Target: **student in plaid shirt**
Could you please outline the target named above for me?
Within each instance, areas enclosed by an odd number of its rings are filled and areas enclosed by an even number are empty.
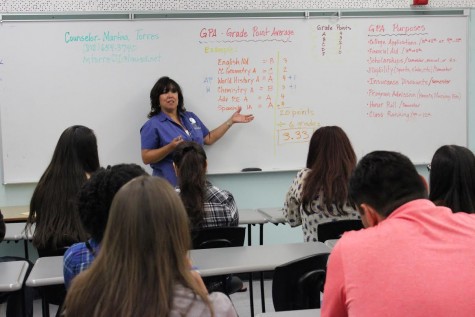
[[[173,160],[178,179],[178,189],[181,197],[189,216],[192,229],[212,227],[217,227],[238,226],[239,216],[237,206],[233,196],[230,192],[218,188],[206,180],[207,158],[204,149],[198,144],[194,142],[183,142],[176,147]]]

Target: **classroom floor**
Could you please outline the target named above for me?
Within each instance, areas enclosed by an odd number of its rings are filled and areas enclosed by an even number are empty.
[[[244,282],[244,285],[248,288],[248,292],[236,293],[230,296],[238,313],[239,317],[252,317],[250,310],[249,291],[248,282]],[[274,310],[272,302],[272,280],[265,280],[265,294],[266,312],[273,312]],[[258,281],[254,281],[253,285],[254,287],[254,309],[256,315],[262,312],[260,293],[260,284]],[[41,308],[41,300],[34,300],[34,317],[42,317]],[[50,316],[55,316],[58,306],[50,305]],[[5,316],[5,312],[0,307],[0,316]]]

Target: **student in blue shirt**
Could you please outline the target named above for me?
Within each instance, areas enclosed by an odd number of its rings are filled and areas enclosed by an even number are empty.
[[[168,180],[175,187],[177,182],[172,159],[173,153],[177,145],[184,141],[193,141],[201,145],[211,145],[221,138],[229,129],[235,123],[248,123],[254,119],[253,115],[246,115],[240,114],[241,107],[225,122],[210,132],[199,118],[192,112],[186,111],[184,104],[184,99],[180,86],[172,79],[168,77],[161,77],[155,84],[150,93],[151,106],[151,110],[148,116],[149,120],[143,125],[140,131],[141,135],[141,153],[142,159],[145,164],[150,164],[153,170],[153,175],[157,176],[161,176]]]
[[[84,228],[91,236],[89,240],[72,245],[65,253],[64,258],[64,276],[65,286],[69,288],[72,279],[82,271],[88,268],[96,257],[104,234],[109,215],[109,210],[113,199],[117,191],[126,183],[136,177],[147,174],[142,167],[135,164],[119,164],[106,169],[102,168],[94,174],[83,186],[79,194],[78,203],[78,209],[80,218]]]

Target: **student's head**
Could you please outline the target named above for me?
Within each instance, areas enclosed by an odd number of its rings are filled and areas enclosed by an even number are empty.
[[[328,210],[333,209],[332,205],[335,204],[337,209],[332,212],[336,215],[344,213],[341,206],[347,201],[348,195],[348,180],[356,164],[356,156],[349,139],[344,131],[339,126],[327,126],[319,128],[314,132],[310,141],[306,167],[311,170],[307,176],[304,184],[302,197],[304,209],[308,207],[315,198],[322,191],[325,198],[325,204]]]
[[[168,93],[169,91],[178,93],[178,106],[177,110],[179,113],[185,111],[183,94],[181,88],[177,82],[172,79],[168,77],[164,76],[164,77],[159,78],[151,90],[150,95],[151,106],[151,110],[148,115],[149,118],[157,114],[161,111],[159,98],[161,94]]]
[[[350,168],[350,173],[356,163],[356,156],[350,141],[344,130],[337,126],[325,126],[317,129],[312,136],[309,145],[306,167],[310,169],[313,169],[326,161],[331,161],[326,163],[329,164],[333,161],[338,161],[338,165],[342,162],[348,162],[348,165],[354,164],[352,168]]]
[[[99,168],[97,142],[94,132],[85,126],[77,125],[68,128],[61,134],[54,151],[51,161],[37,184],[30,203],[30,213],[27,224],[36,223],[36,227],[33,237],[33,244],[40,249],[47,248],[52,250],[64,247],[76,242],[83,241],[87,236],[81,223],[77,209],[76,198],[81,187],[89,175]]]
[[[50,166],[56,166],[63,169],[69,168],[73,168],[77,169],[79,166],[85,173],[91,173],[95,171],[99,168],[99,161],[96,136],[92,130],[84,126],[76,125],[68,128],[62,133],[55,148]]]
[[[143,168],[135,164],[118,164],[106,169],[102,168],[93,174],[89,180],[84,184],[79,194],[78,201],[78,210],[83,225],[86,230],[96,242],[101,243],[108,219],[110,207],[115,194],[123,185],[132,179],[141,175],[145,175],[146,173]]]
[[[173,156],[173,160],[180,190],[180,194],[186,209],[189,215],[191,223],[195,226],[201,222],[204,216],[204,209],[205,189],[206,179],[207,159],[206,154],[202,146],[194,142],[185,141],[179,144],[176,148]]]
[[[460,212],[475,213],[475,156],[470,150],[464,147],[455,145],[446,145],[439,148],[435,153],[431,161],[430,178],[430,192],[429,197],[435,204],[445,206],[451,208],[453,212]]]
[[[381,220],[386,218],[396,209],[406,203],[418,199],[427,198],[427,190],[424,182],[412,163],[407,157],[399,153],[384,151],[375,151],[364,156],[357,165],[350,180],[350,196],[353,202],[357,205],[358,209],[362,215],[363,224],[368,227],[376,224]]]
[[[144,175],[137,177],[122,187],[115,196],[111,206],[108,223],[103,239],[100,253],[90,268],[79,275],[74,279],[66,298],[65,307],[68,316],[167,316],[171,308],[174,289],[177,283],[191,289],[209,305],[208,297],[200,289],[191,274],[187,254],[191,244],[187,216],[180,198],[168,182],[162,178]]]

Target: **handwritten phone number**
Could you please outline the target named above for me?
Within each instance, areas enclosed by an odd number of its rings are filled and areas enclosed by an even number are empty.
[[[137,50],[137,46],[133,44],[106,44],[96,43],[92,43],[90,44],[84,44],[83,47],[83,51],[84,53],[93,52],[106,52],[127,53],[131,53],[136,51]]]

